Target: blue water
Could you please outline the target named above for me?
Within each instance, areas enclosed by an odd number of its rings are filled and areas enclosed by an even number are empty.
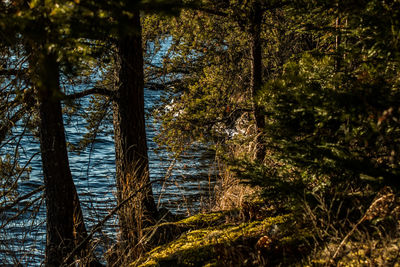
[[[69,152],[70,167],[81,202],[87,227],[89,231],[94,224],[102,219],[116,204],[115,191],[115,157],[113,138],[112,134],[99,133],[95,143],[79,153]],[[212,154],[201,148],[195,148],[185,153],[180,160],[173,165],[171,176],[163,183],[154,184],[153,188],[157,202],[177,213],[190,213],[200,210],[202,204],[207,203],[208,193],[213,185],[209,178],[212,171]],[[12,265],[17,261],[22,262],[24,266],[38,266],[42,263],[44,256],[45,234],[45,208],[43,199],[39,200],[23,214],[16,219],[10,220],[32,200],[40,196],[38,194],[20,203],[14,210],[0,214],[0,266]],[[43,184],[43,179],[38,140],[30,134],[25,134],[21,140],[15,139],[0,149],[1,157],[15,150],[15,146],[19,143],[20,165],[28,164],[31,171],[20,178],[18,185],[18,192],[23,195],[37,188]],[[150,173],[151,179],[156,180],[165,177],[172,162],[169,158],[167,151],[162,151],[158,154],[155,153],[156,145],[153,140],[157,132],[158,126],[150,116],[147,120],[147,134],[149,151]],[[95,241],[98,241],[97,251],[100,255],[115,241],[117,232],[117,218],[115,217],[108,221],[102,232],[95,236]],[[75,115],[66,120],[66,133],[67,141],[76,144],[85,132],[85,121]],[[145,90],[145,105],[148,113],[161,96],[162,92]],[[24,129],[18,128],[14,134],[15,136]],[[87,104],[87,99],[83,101],[83,105]],[[106,125],[111,130],[112,125]]]

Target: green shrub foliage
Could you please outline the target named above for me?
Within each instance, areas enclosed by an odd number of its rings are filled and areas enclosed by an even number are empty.
[[[161,67],[169,82],[174,84],[169,98],[165,99],[163,112],[158,113],[163,130],[158,139],[159,143],[176,151],[182,149],[182,145],[197,141],[213,144],[219,154],[245,181],[264,187],[266,195],[286,198],[292,196],[303,197],[305,192],[323,191],[340,184],[359,186],[368,185],[379,188],[387,184],[398,188],[399,182],[399,37],[399,1],[351,1],[346,3],[338,1],[292,1],[278,5],[267,1],[260,1],[263,8],[263,17],[261,26],[263,89],[255,96],[249,94],[250,68],[250,39],[248,22],[254,0],[245,2],[227,1],[220,5],[202,2],[202,8],[183,11],[180,17],[158,23],[162,37],[169,36],[171,45]],[[262,136],[268,151],[263,163],[253,161],[250,153],[237,153],[233,157],[230,148],[254,142],[254,131],[244,132],[253,126],[251,96],[255,98],[259,106],[263,107],[266,123]],[[230,135],[230,130],[238,131],[234,136]]]

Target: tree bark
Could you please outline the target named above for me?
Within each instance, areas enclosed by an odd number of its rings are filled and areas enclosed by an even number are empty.
[[[40,140],[40,145],[43,169],[46,203],[46,223],[47,232],[45,266],[60,266],[65,258],[73,249],[75,245],[85,238],[87,234],[77,193],[72,177],[69,165],[66,144],[63,121],[60,98],[61,93],[59,83],[59,67],[57,62],[55,53],[48,52],[44,45],[30,51],[30,63],[32,78],[38,102],[40,120],[39,124]]]
[[[253,1],[250,30],[250,47],[251,51],[250,55],[251,59],[251,72],[250,87],[256,127],[256,132],[257,136],[256,141],[256,158],[261,161],[263,161],[265,157],[266,151],[265,145],[262,136],[263,131],[265,127],[265,117],[263,113],[263,109],[257,102],[256,98],[258,94],[262,87],[262,57],[261,34],[262,13],[261,4],[257,1]]]
[[[143,57],[140,17],[139,12],[136,12],[132,20],[135,33],[120,36],[117,42],[116,69],[116,86],[113,104],[114,132],[115,137],[117,194],[119,204],[130,195],[129,194],[137,189],[141,186],[149,183],[149,172],[145,123],[144,98]],[[119,221],[121,232],[121,241],[126,241],[132,244],[137,242],[142,227],[152,223],[157,213],[157,209],[154,200],[151,185],[143,193],[121,209],[119,216]]]

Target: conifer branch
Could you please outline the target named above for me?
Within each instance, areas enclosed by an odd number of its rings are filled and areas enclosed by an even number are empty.
[[[64,99],[67,100],[73,100],[77,99],[90,95],[94,95],[94,94],[106,96],[110,97],[111,96],[115,93],[114,92],[105,88],[99,87],[93,87],[95,88],[88,89],[84,91],[68,95],[65,95]]]
[[[11,203],[5,206],[0,208],[0,213],[1,213],[9,209],[10,209],[16,205],[23,200],[24,200],[39,192],[40,192],[46,187],[43,185],[32,191],[18,198]]]
[[[26,74],[26,70],[22,69],[1,69],[0,72],[0,76],[10,76],[14,75],[15,76],[24,75]]]

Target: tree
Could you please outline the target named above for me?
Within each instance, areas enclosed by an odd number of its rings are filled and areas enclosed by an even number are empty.
[[[130,246],[137,244],[142,236],[142,228],[154,224],[159,216],[153,195],[149,172],[149,164],[146,132],[144,102],[144,73],[142,34],[140,11],[174,13],[180,1],[151,1],[147,3],[128,6],[124,12],[130,11],[129,16],[122,15],[117,18],[121,26],[115,39],[116,52],[115,61],[116,80],[113,101],[113,118],[116,158],[116,171],[118,203],[124,201],[133,192],[144,187],[133,201],[120,210],[119,216],[121,231],[121,240],[123,244]]]
[[[112,68],[115,73],[113,76],[114,88],[109,88],[111,92],[110,96],[113,102],[113,119],[116,161],[116,179],[118,204],[123,203],[131,193],[145,185],[145,190],[140,190],[140,194],[122,208],[119,213],[119,223],[121,231],[121,243],[130,246],[137,243],[141,234],[142,227],[154,223],[157,216],[157,210],[154,200],[150,182],[144,112],[144,90],[142,38],[139,9],[149,12],[172,12],[179,4],[175,1],[148,1],[144,3],[140,1],[123,1],[117,4],[99,1],[94,2],[86,1],[79,8],[90,10],[95,13],[101,9],[106,19],[99,19],[102,26],[96,33],[88,35],[93,39],[101,39],[112,44],[115,49],[114,59]],[[97,23],[93,24],[93,18],[88,16],[86,24],[98,28]],[[104,21],[114,20],[115,25],[105,26]]]
[[[301,198],[305,197],[303,192],[322,192],[328,194],[338,188],[342,189],[373,188],[377,190],[388,185],[398,189],[399,183],[398,179],[399,167],[396,160],[399,152],[395,143],[399,140],[397,119],[399,115],[397,110],[399,89],[398,80],[399,57],[397,52],[398,46],[396,34],[398,27],[398,3],[385,3],[377,1],[370,1],[359,4],[352,2],[339,4],[336,0],[322,3],[312,1],[292,6],[292,11],[299,20],[300,29],[310,34],[319,42],[316,47],[296,56],[284,65],[284,72],[270,80],[262,90],[260,100],[268,116],[266,130],[266,142],[273,155],[281,163],[268,166],[261,171],[260,167],[254,166],[254,182],[265,187],[266,194],[281,192],[279,183],[286,182],[283,186]]]
[[[28,52],[30,66],[29,75],[30,81],[36,92],[39,110],[40,123],[39,128],[46,190],[48,229],[48,242],[46,250],[46,261],[49,266],[59,264],[72,249],[74,244],[85,238],[86,234],[78,199],[69,169],[60,101],[73,99],[95,93],[100,93],[110,96],[110,92],[105,89],[96,88],[66,96],[60,91],[60,68],[72,73],[77,70],[76,61],[69,59],[74,56],[68,48],[74,49],[74,42],[80,38],[86,38],[89,42],[93,40],[112,41],[117,49],[116,60],[117,75],[116,88],[113,95],[114,105],[118,199],[120,204],[131,193],[140,181],[149,187],[141,194],[143,198],[137,201],[145,210],[139,219],[139,210],[132,210],[136,214],[121,212],[122,240],[129,241],[137,240],[136,233],[130,231],[131,226],[140,224],[143,217],[147,223],[153,221],[157,211],[149,182],[147,150],[144,116],[143,73],[143,54],[141,41],[139,8],[147,10],[160,10],[151,1],[142,6],[138,5],[139,1],[118,3],[83,1],[79,3],[52,3],[41,3],[37,2],[27,3],[2,3],[2,7],[12,18],[2,15],[2,29],[12,36],[20,34],[23,38],[25,47]],[[13,123],[8,123],[0,129],[3,136]],[[72,236],[74,225],[78,225],[77,236]],[[76,27],[76,21],[79,16],[83,23]],[[110,19],[117,23],[106,26]],[[60,47],[63,42],[68,44],[66,49]],[[160,8],[169,7],[171,3],[163,4]],[[55,208],[64,203],[64,208],[60,209]],[[60,228],[60,234],[55,230]],[[28,24],[35,25],[34,29]],[[20,120],[20,115],[15,120]],[[156,0],[156,4],[162,3]]]
[[[35,98],[37,102],[39,121],[38,126],[44,178],[46,205],[46,222],[47,234],[45,266],[60,266],[64,260],[87,235],[78,197],[69,166],[61,107],[61,100],[65,97],[60,88],[60,55],[62,55],[59,45],[64,37],[56,34],[57,30],[64,29],[66,25],[55,12],[59,6],[48,3],[44,5],[33,3],[29,6],[25,3],[14,3],[5,8],[6,16],[2,18],[1,24],[6,21],[9,28],[7,32],[8,40],[13,40],[25,48],[29,64],[26,83],[33,88]],[[80,257],[87,256],[86,251],[80,251]],[[67,265],[73,261],[73,257],[71,257]],[[31,107],[30,102],[24,103]],[[88,264],[97,264],[89,261]],[[18,116],[16,121],[22,117]]]
[[[253,100],[253,106],[255,121],[257,138],[256,141],[256,158],[261,161],[263,161],[265,157],[266,153],[266,149],[262,137],[263,131],[265,127],[265,117],[263,113],[262,109],[255,99],[260,90],[262,86],[262,71],[263,73],[262,59],[261,27],[262,26],[263,12],[262,7],[260,2],[256,1],[252,1],[252,5],[251,7],[249,31],[250,35],[250,45],[251,69],[250,88],[251,96]]]
[[[44,178],[46,202],[47,218],[46,266],[58,266],[62,264],[63,260],[86,235],[86,230],[83,223],[83,218],[78,197],[69,166],[65,138],[60,98],[56,95],[60,93],[59,82],[59,69],[54,52],[48,52],[48,48],[49,43],[44,43],[35,48],[35,43],[31,50],[30,67],[32,71],[32,79],[34,82],[35,91],[38,97],[39,114],[40,120],[39,127],[42,159]]]
[[[179,20],[172,20],[157,24],[162,39],[169,33],[172,38],[170,51],[165,58],[162,73],[167,73],[167,87],[173,87],[172,94],[173,102],[170,98],[165,103],[172,111],[158,117],[164,121],[165,131],[160,136],[160,141],[170,145],[172,149],[178,150],[180,144],[197,140],[221,144],[242,137],[241,143],[254,144],[254,153],[258,161],[263,161],[266,152],[265,139],[265,111],[258,98],[264,83],[281,72],[283,63],[287,61],[292,54],[307,49],[307,39],[304,34],[298,34],[290,29],[293,25],[293,19],[285,15],[284,3],[272,1],[224,1],[216,3],[203,2],[183,12]],[[251,141],[248,132],[243,136],[235,133],[252,128]],[[157,73],[157,66],[152,70]]]
[[[145,185],[148,188],[141,194],[140,199],[136,199],[134,207],[128,206],[121,210],[120,215],[121,238],[124,242],[129,241],[131,245],[137,243],[140,234],[141,224],[145,225],[153,222],[156,217],[157,211],[152,192],[149,176],[149,171],[147,151],[148,151],[147,144],[145,126],[144,101],[143,55],[141,28],[139,11],[133,11],[133,17],[130,21],[134,30],[118,36],[116,45],[117,49],[116,60],[116,77],[117,75],[115,95],[113,99],[114,133],[115,137],[116,163],[116,174],[119,203],[126,199],[130,193]]]

